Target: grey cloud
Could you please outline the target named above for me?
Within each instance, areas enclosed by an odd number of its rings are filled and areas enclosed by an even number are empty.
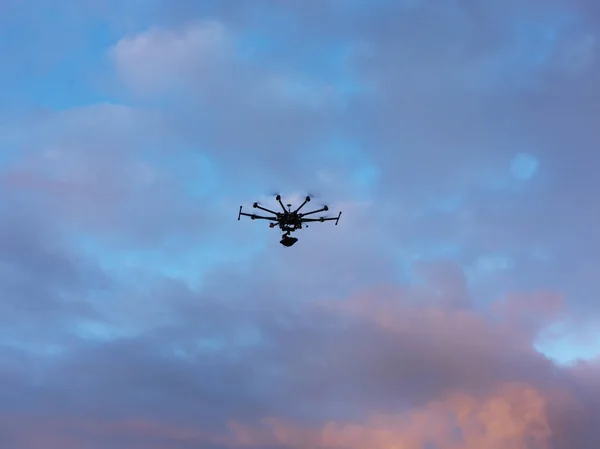
[[[323,110],[295,98],[282,99],[272,83],[276,76],[294,74],[293,54],[268,67],[217,58],[207,78],[194,66],[185,74],[188,88],[165,117],[107,105],[65,114],[47,114],[24,127],[32,136],[13,135],[27,157],[3,174],[12,204],[35,206],[27,220],[5,215],[0,237],[6,269],[0,285],[15,292],[0,306],[11,330],[21,322],[36,326],[37,338],[62,346],[63,353],[32,360],[25,349],[1,348],[0,403],[17,405],[25,415],[34,411],[118,422],[129,417],[224,430],[226,418],[252,422],[273,414],[314,424],[334,418],[354,420],[375,409],[392,411],[423,404],[452,389],[482,394],[507,381],[524,381],[538,387],[563,389],[576,398],[568,404],[551,404],[558,449],[595,443],[597,408],[594,365],[580,371],[556,366],[531,348],[531,333],[490,323],[469,308],[484,306],[463,272],[454,265],[422,266],[426,287],[416,292],[392,292],[387,303],[372,292],[356,301],[359,312],[339,312],[348,295],[376,284],[395,284],[406,252],[419,252],[429,243],[459,242],[459,262],[475,265],[478,257],[504,251],[516,261],[485,292],[543,285],[572,292],[566,299],[592,317],[595,304],[577,295],[584,286],[594,292],[595,240],[591,224],[596,222],[594,163],[597,65],[583,64],[593,51],[588,29],[570,30],[548,66],[519,68],[489,82],[492,67],[509,68],[503,60],[514,14],[536,19],[537,4],[466,3],[463,11],[384,5],[352,22],[330,3],[288,2],[303,27],[290,27],[288,39],[307,36],[367,43],[350,61],[366,83],[380,90],[364,91],[343,107],[318,78],[308,83],[327,104]],[[229,186],[223,203],[201,210],[202,200],[182,199],[183,186],[160,167],[163,160],[187,160],[190,151],[212,153],[223,181],[280,186],[291,191],[319,178],[314,167],[342,175],[334,197],[345,211],[340,226],[309,229],[293,252],[278,247],[249,257],[249,271],[234,262],[207,272],[204,287],[199,293],[180,281],[151,276],[117,283],[87,260],[76,257],[57,233],[31,223],[52,221],[57,227],[119,238],[115,246],[156,247],[171,235],[185,233],[188,242],[231,237],[230,244],[243,245],[260,237],[257,222],[227,224],[205,217],[206,210],[235,221],[237,203],[230,196],[246,194],[246,187]],[[357,138],[383,171],[376,201],[364,209],[341,204],[352,192],[351,172],[361,164],[312,150],[340,133],[347,140]],[[489,177],[507,178],[511,157],[525,149],[540,159],[540,172],[528,183],[517,184],[512,197],[486,190]],[[95,436],[117,447],[152,447],[153,441],[134,432],[100,436],[82,425],[68,424],[48,434],[72,434],[80,448]],[[83,319],[131,334],[103,344],[72,335],[68,326]],[[458,194],[464,198],[455,211],[431,212],[435,197]],[[243,31],[248,9],[226,6],[222,16],[234,20],[233,33]],[[65,303],[57,292],[84,299],[91,286],[106,288],[97,302]],[[149,48],[140,60],[157,65],[167,52]],[[146,139],[154,139],[156,161],[137,165],[147,153]],[[539,81],[542,90],[515,83],[522,77]],[[59,164],[44,157],[44,148],[65,156]],[[564,72],[564,61],[578,61],[581,72]],[[34,303],[34,314],[6,312]],[[532,256],[537,247],[550,253],[549,262]],[[189,447],[199,442],[172,439],[172,446]],[[14,435],[15,446],[37,448]],[[18,284],[19,276],[38,283]],[[14,426],[2,417],[3,431]],[[141,273],[119,273],[122,280]],[[462,26],[452,27],[450,19],[458,18]],[[265,182],[261,176],[270,171],[276,172]]]
[[[194,78],[188,99],[176,115],[177,128],[192,144],[218,155],[224,173],[246,185],[276,186],[293,189],[318,183],[317,170],[330,171],[348,179],[357,166],[317,150],[334,136],[347,141],[357,139],[381,172],[375,193],[381,204],[403,209],[406,215],[390,217],[385,233],[391,248],[395,244],[398,254],[421,252],[424,242],[446,245],[454,240],[462,262],[475,266],[479,257],[502,256],[511,262],[508,267],[492,275],[505,288],[536,288],[551,277],[553,285],[567,291],[573,307],[583,312],[596,309],[592,301],[579,291],[580,284],[591,282],[586,267],[596,263],[592,223],[596,221],[595,180],[595,81],[596,77],[594,16],[589,3],[555,2],[520,3],[462,2],[453,6],[380,2],[367,9],[337,2],[289,2],[284,5],[244,3],[234,9],[227,5],[164,4],[174,30],[184,23],[174,18],[207,17],[223,20],[230,39],[243,38],[245,32],[256,31],[260,8],[273,8],[263,21],[279,19],[288,26],[278,37],[281,48],[292,48],[298,42],[322,41],[322,46],[303,46],[303,52],[277,53],[277,48],[263,50],[278,62],[262,69],[259,59],[239,63],[216,61],[208,83],[201,71],[190,70],[183,75]],[[333,100],[325,115],[299,104],[280,104],[281,109],[255,106],[272,98],[273,91],[258,88],[273,74],[296,75],[299,59],[317,64],[337,44],[351,48],[344,64],[367,88],[351,97],[343,108]],[[523,152],[535,155],[540,169],[530,181],[520,181],[509,173],[512,158]],[[448,194],[462,199],[453,211],[434,214],[420,213]],[[321,92],[321,79],[310,79],[309,92]],[[161,54],[148,50],[144,61],[156,63]],[[268,182],[263,179],[264,170],[272,171]],[[554,31],[554,41],[545,39]],[[334,184],[320,184],[331,190]],[[572,261],[575,253],[581,262]]]
[[[19,341],[24,344],[45,345],[52,345],[55,331],[64,337],[68,331],[60,328],[69,324],[71,319],[93,316],[93,310],[81,300],[86,296],[88,289],[105,289],[111,284],[107,274],[92,261],[72,251],[65,243],[65,235],[51,223],[40,223],[42,217],[32,211],[25,212],[9,211],[1,213],[0,236],[0,283],[3,293],[0,305],[3,338],[9,341]],[[13,206],[13,202],[7,201],[4,205]]]
[[[176,284],[166,285],[161,295],[169,299],[173,313],[180,316],[177,326],[158,328],[133,338],[98,344],[82,341],[74,342],[69,351],[56,359],[49,359],[38,387],[22,390],[21,403],[26,414],[29,406],[46,400],[43,411],[55,406],[54,413],[68,420],[75,415],[84,420],[118,422],[133,417],[141,421],[175,425],[185,428],[225,432],[225,420],[233,419],[253,425],[260,417],[275,416],[314,424],[332,419],[353,420],[362,418],[369,410],[396,411],[426,403],[449,391],[467,391],[471,394],[485,394],[506,380],[526,382],[539,388],[590,389],[585,384],[533,351],[526,341],[514,339],[509,329],[497,328],[469,310],[455,311],[407,305],[403,291],[367,292],[361,297],[350,301],[288,302],[275,293],[228,301],[229,292],[244,285],[228,285],[198,294]],[[236,340],[236,329],[255,329],[262,340],[254,345],[249,337]],[[220,347],[202,349],[198,342],[207,337],[224,342]],[[559,424],[572,438],[573,426],[562,419]],[[131,444],[143,444],[133,429],[130,434]],[[586,409],[579,397],[573,405],[578,410]],[[61,434],[76,435],[68,426]],[[94,434],[78,436],[83,442]],[[115,436],[114,444],[125,441]]]
[[[193,239],[208,228],[215,229],[215,222],[211,218],[211,205],[202,196],[198,197],[188,186],[190,182],[203,183],[204,179],[196,177],[204,172],[202,165],[196,159],[180,157],[180,164],[188,167],[188,173],[179,178],[169,165],[171,143],[176,143],[158,114],[117,105],[104,104],[65,112],[51,112],[31,116],[28,120],[15,124],[8,137],[18,151],[18,157],[2,170],[2,183],[16,206],[32,201],[45,213],[52,214],[54,223],[76,231],[106,236],[126,246],[135,241],[138,246],[157,244],[172,233],[182,233]],[[189,170],[198,167],[198,173]]]

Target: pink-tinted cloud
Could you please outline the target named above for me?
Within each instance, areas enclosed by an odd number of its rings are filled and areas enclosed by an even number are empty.
[[[262,428],[234,427],[234,440],[244,447],[277,447],[322,449],[361,448],[386,449],[392,447],[415,449],[430,447],[450,449],[474,449],[483,447],[491,449],[510,447],[525,449],[532,447],[550,449],[553,434],[548,415],[548,401],[543,393],[525,384],[506,384],[498,387],[497,391],[483,398],[462,393],[451,394],[405,413],[391,414],[376,414],[363,423],[349,422],[328,422],[318,429],[305,428],[276,419],[264,419]]]
[[[436,446],[453,449],[496,448],[500,447],[566,449],[571,442],[593,441],[599,399],[595,381],[599,369],[592,363],[575,368],[559,367],[535,351],[531,339],[516,331],[523,325],[519,319],[496,323],[486,313],[467,308],[453,308],[433,297],[425,304],[414,301],[413,292],[391,288],[368,291],[347,300],[321,300],[294,304],[256,298],[253,303],[225,302],[217,293],[209,308],[198,305],[198,295],[170,289],[171,314],[180,325],[157,332],[148,332],[126,342],[87,346],[51,362],[42,391],[65,394],[70,398],[68,404],[53,403],[57,413],[65,417],[61,425],[48,424],[48,418],[38,414],[39,429],[52,438],[73,438],[82,445],[111,441],[114,446],[187,448],[195,444],[227,448],[298,447],[324,448],[401,447],[420,449]],[[534,295],[521,295],[522,302],[539,305],[524,307],[520,316],[534,316],[546,306]],[[257,343],[246,342],[235,335],[234,329],[252,329],[261,337]],[[208,338],[220,343],[213,349],[199,347],[197,341]],[[15,427],[15,441],[29,441]],[[30,391],[23,396],[24,404],[36,397]],[[147,403],[162,404],[158,409],[147,409]],[[231,286],[220,285],[221,296]],[[95,403],[94,412],[88,409],[90,399]],[[198,319],[183,320],[190,312]],[[428,287],[443,289],[443,282]]]

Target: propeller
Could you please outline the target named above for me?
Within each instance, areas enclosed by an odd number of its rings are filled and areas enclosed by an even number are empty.
[[[308,191],[302,196],[307,196],[311,198],[311,200],[313,200],[321,198],[321,197],[320,193],[312,190]]]
[[[299,195],[303,197],[306,196],[310,196],[312,200],[313,199],[317,199],[322,196],[321,195],[319,191],[313,190],[296,190],[292,188],[292,189],[289,190],[288,194],[292,194],[294,192]],[[268,197],[269,196],[274,196],[279,195],[284,196],[284,194],[278,189],[268,189],[266,193]]]
[[[306,193],[306,194],[311,200],[320,199],[321,197],[320,193],[312,190]],[[327,205],[323,203],[319,203],[315,204],[316,203],[312,202],[311,205],[313,209],[318,209],[327,208],[327,209],[324,210],[328,210]]]
[[[328,210],[327,205],[323,204],[324,203],[319,203],[315,205],[312,201],[316,198],[317,199],[321,197],[320,193],[312,190],[307,192],[303,196],[305,197],[300,200],[302,202],[307,197],[309,198],[309,202],[311,202],[312,208],[319,208],[317,209],[327,208],[324,210]],[[277,200],[283,200],[283,195],[277,190],[272,189],[268,195],[275,198]],[[261,203],[255,203],[260,204]]]

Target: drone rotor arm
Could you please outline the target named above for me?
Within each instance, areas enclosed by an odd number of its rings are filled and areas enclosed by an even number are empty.
[[[248,216],[252,219],[264,219],[274,221],[278,221],[276,217],[269,217],[261,216],[254,214],[250,214],[242,212],[240,212],[240,215]]]
[[[277,215],[278,213],[269,209],[265,208],[260,205],[256,203],[255,203],[254,207],[260,209],[264,211],[272,214]]]
[[[311,197],[307,195],[304,201],[294,212],[294,213],[298,213],[303,206],[312,199],[309,198]]]
[[[323,212],[323,211],[327,211],[329,210],[327,206],[324,206],[323,208],[316,210],[308,212],[301,214],[302,217],[316,213]]]
[[[337,217],[330,217],[310,218],[301,218],[300,221],[301,223],[318,222],[331,221],[335,220],[335,225],[337,225],[341,216],[342,211],[340,211]]]
[[[330,221],[333,220],[337,220],[337,217],[326,217],[328,218],[323,217],[321,218],[311,218],[301,219],[302,224],[303,223],[318,222]]]
[[[288,212],[285,207],[281,200],[281,196],[279,195],[278,194],[276,198],[277,200],[281,206],[284,212]]]

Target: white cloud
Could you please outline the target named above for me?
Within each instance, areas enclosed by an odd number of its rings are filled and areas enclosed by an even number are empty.
[[[124,37],[113,48],[112,55],[118,71],[129,86],[142,93],[159,91],[170,88],[179,83],[190,83],[196,75],[209,77],[222,68],[223,64],[233,56],[232,37],[228,29],[217,20],[206,20],[192,23],[180,30],[153,28],[143,33],[133,36]]]

